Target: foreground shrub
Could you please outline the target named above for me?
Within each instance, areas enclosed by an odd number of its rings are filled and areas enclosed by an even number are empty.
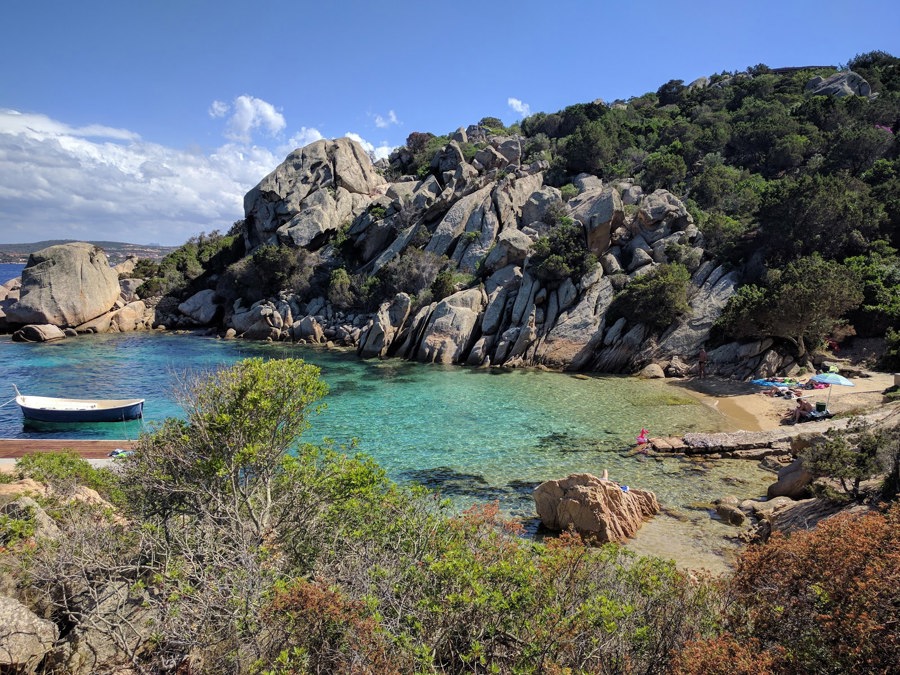
[[[746,640],[758,640],[760,664],[775,663],[774,673],[891,673],[900,661],[900,633],[898,621],[900,602],[900,504],[883,513],[870,513],[862,516],[840,515],[818,524],[815,529],[786,536],[777,533],[767,544],[750,548],[743,553],[728,589],[733,602],[728,622],[733,639],[726,636],[690,646],[676,659],[681,672],[726,672],[721,670],[689,670],[684,663],[711,663],[730,650],[741,655],[739,643],[748,644]],[[745,652],[738,662],[747,662]]]

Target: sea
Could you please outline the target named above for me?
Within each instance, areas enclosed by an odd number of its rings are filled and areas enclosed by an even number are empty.
[[[11,279],[21,276],[21,273],[25,266],[24,264],[14,263],[0,263],[0,285]]]
[[[750,462],[730,459],[704,463],[686,459],[649,457],[634,451],[635,439],[642,429],[659,436],[731,429],[729,421],[712,407],[664,381],[612,376],[579,375],[531,370],[482,369],[414,363],[396,359],[361,360],[351,351],[329,350],[317,346],[226,340],[195,334],[147,331],[121,334],[87,335],[46,344],[13,342],[8,336],[0,336],[0,438],[100,438],[134,440],[168,418],[184,415],[172,392],[185,377],[214,371],[244,358],[301,358],[319,368],[329,390],[323,411],[313,417],[303,440],[317,443],[325,439],[373,457],[396,482],[424,484],[449,498],[460,507],[497,500],[506,513],[522,519],[534,533],[537,529],[531,491],[542,481],[583,472],[600,475],[605,467],[618,482],[654,491],[667,510],[666,528],[649,535],[649,552],[665,554],[713,569],[721,565],[734,529],[711,518],[708,502],[729,493],[744,498],[761,495],[773,477]],[[14,400],[14,384],[24,394],[78,398],[146,398],[143,420],[89,425],[26,425]],[[0,266],[1,277],[10,266]]]

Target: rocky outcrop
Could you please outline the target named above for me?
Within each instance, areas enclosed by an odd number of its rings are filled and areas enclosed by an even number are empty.
[[[74,243],[48,247],[31,255],[22,275],[22,286],[19,300],[5,311],[10,324],[50,324],[61,327],[74,327],[108,312],[114,305],[120,294],[118,278],[101,249],[86,243]]]
[[[616,483],[588,474],[573,474],[564,479],[547,481],[536,488],[533,495],[538,514],[544,527],[557,531],[572,528],[579,533],[601,543],[613,541],[619,542],[624,541],[635,534],[645,521],[653,517],[661,509],[653,492],[633,489],[625,490]]]
[[[778,471],[778,480],[767,488],[767,494],[768,498],[785,497],[796,499],[809,496],[809,488],[815,477],[803,467],[802,459],[796,459],[789,465]]]
[[[379,356],[386,356],[396,336],[405,323],[409,315],[411,304],[411,299],[406,293],[399,293],[391,302],[383,304],[377,313],[371,325],[361,337],[357,353],[364,358]]]
[[[871,86],[863,77],[852,71],[844,71],[826,78],[818,76],[810,80],[805,87],[805,91],[811,95],[818,96],[832,96],[840,98],[849,96],[873,97]]]
[[[348,138],[321,140],[293,152],[271,173],[246,194],[244,201],[246,227],[245,244],[249,251],[263,244],[280,243],[298,247],[316,248],[324,242],[326,233],[336,230],[362,213],[370,202],[387,188],[385,181],[373,168],[371,161],[359,144]]]
[[[0,671],[14,673],[33,673],[59,637],[59,630],[54,623],[39,617],[16,599],[0,595]]]
[[[270,302],[260,301],[245,310],[237,311],[231,316],[229,326],[235,330],[238,335],[250,339],[265,340],[269,339],[274,340],[279,339],[283,325],[283,320],[274,304]]]
[[[151,638],[161,619],[155,605],[149,601],[149,593],[136,584],[120,581],[109,583],[73,599],[72,615],[78,617],[78,621],[67,636],[64,642],[47,655],[47,660],[51,667],[51,672],[63,672],[73,675],[89,675],[100,672],[120,672],[130,664],[132,655]]]
[[[426,321],[424,331],[416,355],[418,361],[449,364],[459,362],[465,355],[473,337],[473,332],[487,300],[483,289],[478,288],[459,292],[446,298],[435,305]]]
[[[596,255],[601,255],[606,252],[610,244],[612,232],[623,225],[625,216],[623,203],[619,192],[612,188],[601,188],[584,191],[571,201],[572,217],[582,223],[585,229],[586,240],[589,250]]]

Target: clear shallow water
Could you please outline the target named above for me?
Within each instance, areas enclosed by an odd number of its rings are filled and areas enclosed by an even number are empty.
[[[576,472],[601,473],[605,467],[616,481],[655,491],[662,504],[682,515],[683,522],[668,518],[684,544],[716,555],[728,527],[709,520],[709,513],[689,507],[732,492],[743,498],[763,493],[772,477],[748,462],[721,461],[707,467],[674,458],[662,460],[627,453],[642,426],[657,436],[724,428],[726,421],[717,412],[662,382],[618,377],[591,377],[523,370],[505,371],[419,364],[396,360],[361,361],[352,354],[298,346],[230,341],[196,336],[153,333],[83,336],[49,344],[22,344],[0,336],[0,404],[13,397],[13,382],[26,394],[94,398],[146,398],[144,426],[181,413],[168,394],[177,376],[187,370],[208,369],[254,355],[270,358],[297,356],[320,367],[330,390],[325,411],[314,418],[305,439],[316,442],[327,436],[342,444],[358,438],[359,450],[373,456],[395,481],[425,483],[464,504],[499,499],[505,510],[528,519],[535,515],[530,492],[538,482]],[[19,408],[13,403],[0,407],[0,438],[136,438],[142,427],[140,422],[99,425],[24,427]]]

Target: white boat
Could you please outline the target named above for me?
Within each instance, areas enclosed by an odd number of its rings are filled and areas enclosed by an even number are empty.
[[[141,418],[145,399],[124,399],[120,400],[100,399],[77,399],[22,395],[14,384],[16,392],[16,401],[26,419],[45,422],[115,422]]]

